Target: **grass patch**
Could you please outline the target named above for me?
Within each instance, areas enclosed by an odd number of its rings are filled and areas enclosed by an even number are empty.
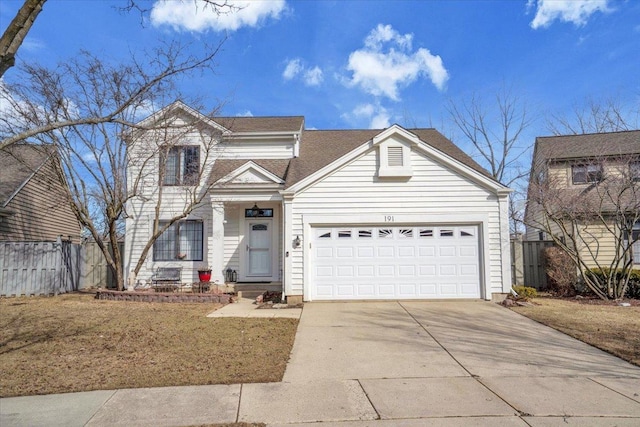
[[[581,303],[577,301],[552,298],[538,298],[533,300],[536,305],[524,307],[512,307],[513,310],[523,315],[567,334],[582,341],[606,351],[634,364],[640,366],[640,312],[640,306],[624,307],[608,304],[597,304]]]
[[[178,304],[101,301],[88,294],[69,294],[55,297],[8,298],[0,299],[0,397],[128,388],[241,383],[281,381],[294,340],[298,320],[289,319],[205,318],[206,314],[221,306],[216,304]]]

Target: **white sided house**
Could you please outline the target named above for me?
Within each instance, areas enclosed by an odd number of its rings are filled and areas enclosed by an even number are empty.
[[[234,276],[237,291],[246,283],[278,283],[290,301],[404,299],[491,299],[493,295],[509,293],[511,282],[508,211],[509,189],[499,183],[455,145],[434,129],[405,129],[397,125],[381,130],[305,130],[303,117],[263,117],[205,118],[180,102],[163,109],[162,118],[175,117],[183,121],[200,120],[197,133],[186,133],[179,143],[166,150],[165,175],[158,170],[160,161],[144,154],[144,143],[130,147],[130,158],[147,158],[128,169],[129,181],[145,168],[138,196],[130,201],[127,209],[125,255],[125,271],[132,271],[152,232],[157,211],[161,222],[179,213],[189,191],[206,191],[199,206],[165,232],[149,252],[135,280],[147,282],[158,267],[182,267],[182,282],[198,282],[197,269],[202,265],[212,266],[212,281],[224,283]],[[196,170],[205,176],[195,188],[188,176]],[[202,143],[214,139],[211,146]]]

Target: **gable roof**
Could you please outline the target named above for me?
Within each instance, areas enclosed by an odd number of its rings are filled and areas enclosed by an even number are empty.
[[[263,168],[284,181],[290,161],[289,159],[217,159],[214,164],[213,168],[208,181],[209,185],[213,184],[249,162],[252,162]]]
[[[640,130],[576,135],[536,137],[536,147],[537,153],[541,160],[564,160],[605,156],[617,156],[633,154],[640,154]]]
[[[300,156],[292,160],[290,166],[286,181],[287,188],[297,183],[375,137],[385,130],[381,129],[374,129],[372,130],[305,130],[301,139]],[[425,143],[480,173],[492,179],[491,175],[469,156],[436,130],[428,127],[428,129],[411,129],[407,131],[412,133]]]
[[[0,206],[4,208],[13,197],[28,181],[33,175],[51,156],[53,152],[53,147],[49,146],[20,143],[18,144],[13,144],[0,151]]]

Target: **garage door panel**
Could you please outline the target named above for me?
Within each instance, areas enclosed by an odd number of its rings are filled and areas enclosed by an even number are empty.
[[[401,265],[399,266],[398,267],[398,275],[402,277],[403,276],[415,277],[416,275],[416,269],[415,265]]]
[[[439,247],[439,251],[438,253],[440,257],[455,257],[456,255],[456,247],[454,246],[441,246]]]
[[[398,256],[402,258],[414,258],[416,253],[416,248],[412,246],[402,246],[398,247]]]
[[[336,253],[337,257],[342,258],[352,258],[354,253],[354,248],[352,247],[339,247],[336,249]]]
[[[383,258],[393,258],[395,255],[395,248],[391,246],[378,246],[377,249],[377,256]]]
[[[375,248],[372,246],[366,246],[364,247],[358,247],[357,250],[357,256],[360,258],[373,258],[375,254]]]
[[[316,257],[319,258],[333,258],[334,256],[334,249],[330,247],[318,247],[316,250]]]
[[[418,255],[421,257],[435,257],[436,251],[436,247],[434,246],[424,246],[420,245],[422,246],[418,246]]]
[[[432,226],[428,225],[406,226],[357,226],[341,225],[329,228],[314,228],[312,235],[315,239],[312,245],[312,270],[314,275],[311,279],[312,299],[399,299],[430,298],[480,298],[480,278],[478,228],[474,226]]]

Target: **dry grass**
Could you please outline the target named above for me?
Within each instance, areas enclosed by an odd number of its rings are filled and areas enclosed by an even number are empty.
[[[281,381],[287,363],[297,327],[297,320],[277,319],[205,318],[206,314],[221,306],[213,304],[174,304],[100,301],[87,294],[73,294],[47,298],[22,298],[0,299],[0,397],[71,392],[105,389]]]
[[[575,301],[550,298],[538,298],[532,301],[537,305],[526,307],[515,307],[513,310],[528,317],[617,356],[634,364],[640,366],[640,306],[622,307],[615,305],[594,304],[582,303]]]

